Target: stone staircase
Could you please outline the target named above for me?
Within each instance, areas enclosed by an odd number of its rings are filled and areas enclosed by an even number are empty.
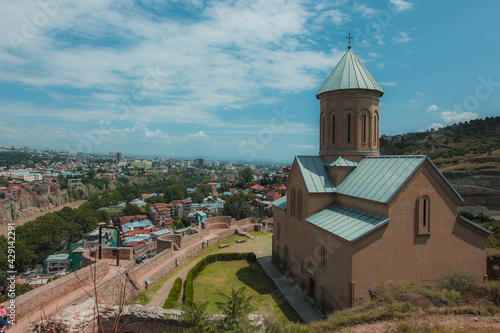
[[[236,228],[235,231],[236,234],[239,235],[247,237],[253,240],[254,239],[256,238],[252,236],[252,235],[240,228]]]
[[[127,278],[128,278],[136,290],[139,290],[140,288],[139,284],[138,283],[134,273],[130,270],[127,270],[126,273]]]

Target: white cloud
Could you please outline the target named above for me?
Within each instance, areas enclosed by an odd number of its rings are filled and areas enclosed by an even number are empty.
[[[286,146],[290,148],[303,149],[316,149],[318,148],[314,145],[295,144],[291,144]]]
[[[378,10],[371,8],[363,4],[357,3],[355,3],[353,7],[353,11],[356,13],[360,13],[364,18],[369,18],[374,14],[378,12]]]
[[[434,104],[434,105],[429,106],[427,110],[427,111],[431,111],[431,112],[440,110],[441,108]]]
[[[390,3],[394,6],[394,10],[397,12],[400,12],[413,9],[413,3],[407,1],[401,0],[390,0]]]
[[[319,22],[323,22],[327,20],[328,20],[335,24],[339,26],[343,24],[348,21],[352,21],[351,20],[349,15],[342,12],[341,10],[337,9],[332,9],[334,10],[330,10],[322,12],[319,16]]]
[[[474,112],[460,112],[462,113],[455,111],[444,111],[440,113],[440,117],[441,121],[447,125],[460,122],[468,121],[474,119],[478,118],[478,114]]]
[[[387,86],[398,86],[398,82],[391,81],[389,82],[378,82],[382,85]]]
[[[399,32],[398,31],[398,35],[392,38],[392,41],[397,44],[403,43],[407,43],[407,42],[411,41],[411,39],[408,34],[409,33]]]
[[[428,125],[426,129],[428,130],[433,129],[437,130],[438,129],[444,127],[441,123],[433,123],[429,125]]]

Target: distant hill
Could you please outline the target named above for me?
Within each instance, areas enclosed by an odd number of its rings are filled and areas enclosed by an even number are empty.
[[[433,131],[414,133],[410,133],[388,137],[381,137],[381,154],[388,155],[408,154],[417,155],[421,154],[429,156],[434,163],[447,178],[468,201],[466,197],[473,196],[474,200],[468,203],[485,206],[491,209],[500,209],[500,117],[488,117],[484,119],[478,119],[452,125]]]

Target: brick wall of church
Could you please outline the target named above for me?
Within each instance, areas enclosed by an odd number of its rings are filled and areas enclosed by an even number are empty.
[[[422,282],[426,284],[435,284],[446,274],[456,267],[462,267],[475,273],[478,281],[482,281],[483,277],[486,273],[486,238],[484,233],[457,221],[456,215],[457,209],[457,200],[446,191],[446,185],[429,166],[425,168],[415,177],[411,183],[389,208],[389,215],[391,219],[387,227],[375,232],[355,243],[353,251],[353,282],[355,282],[355,305],[365,303],[369,298],[369,290],[378,284],[390,281],[411,281]],[[419,217],[419,198],[425,195],[429,196],[430,202],[429,235],[419,235],[418,229]]]

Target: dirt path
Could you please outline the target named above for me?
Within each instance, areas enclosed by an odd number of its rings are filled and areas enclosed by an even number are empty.
[[[16,227],[24,224],[46,214],[47,213],[56,212],[66,207],[73,208],[71,209],[77,208],[85,202],[88,200],[80,200],[78,201],[70,202],[47,211],[38,213],[27,218],[13,221],[15,222]],[[8,226],[9,225],[5,224],[4,225],[0,225],[0,234],[6,236],[7,236],[8,230]]]
[[[162,307],[166,298],[167,298],[170,291],[176,278],[180,277],[184,283],[188,272],[193,267],[203,258],[209,254],[227,252],[256,252],[257,257],[270,256],[272,251],[271,239],[263,238],[259,237],[253,240],[248,239],[245,243],[237,243],[231,242],[230,246],[225,248],[219,249],[216,244],[215,247],[208,248],[200,253],[192,263],[191,261],[188,265],[182,264],[172,272],[175,272],[169,279],[162,288],[155,293],[152,300],[147,305]],[[220,242],[223,244],[228,242],[224,240]],[[242,236],[237,238],[243,238]]]

